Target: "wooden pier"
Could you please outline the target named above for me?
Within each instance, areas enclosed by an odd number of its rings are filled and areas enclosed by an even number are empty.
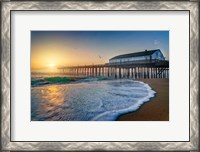
[[[118,79],[123,78],[129,78],[138,79],[145,78],[143,79],[158,78],[169,78],[169,62],[164,60],[162,61],[156,60],[152,60],[150,61],[144,61],[126,62],[117,64],[105,63],[107,64],[92,65],[72,66],[58,67],[58,70],[64,74],[76,77],[90,77],[103,76],[110,77]]]

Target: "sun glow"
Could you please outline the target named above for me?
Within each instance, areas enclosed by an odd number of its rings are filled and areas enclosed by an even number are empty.
[[[50,63],[49,65],[48,63],[48,67],[52,68],[56,66],[54,63]]]

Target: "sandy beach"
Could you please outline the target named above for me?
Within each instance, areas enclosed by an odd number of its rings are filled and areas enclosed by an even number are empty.
[[[169,121],[169,79],[139,79],[139,81],[142,81],[150,85],[153,90],[157,92],[156,96],[149,101],[147,102],[143,105],[137,111],[119,116],[117,120],[118,121]]]

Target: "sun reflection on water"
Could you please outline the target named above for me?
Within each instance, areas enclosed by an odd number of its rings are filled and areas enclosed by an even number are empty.
[[[61,114],[60,113],[63,109],[62,109],[64,106],[64,93],[63,89],[59,88],[61,87],[57,85],[52,85],[54,86],[49,86],[42,89],[40,88],[41,89],[39,94],[36,95],[41,99],[39,105],[41,106],[35,105],[34,107],[34,104],[36,103],[32,102],[33,109],[36,106],[38,109],[36,111],[36,115],[43,115],[46,120],[56,120],[60,119],[57,117]],[[31,91],[37,90],[37,88],[35,88]],[[59,113],[59,115],[57,114]],[[49,117],[46,117],[47,116]]]
[[[44,99],[48,99],[49,104],[60,105],[64,104],[64,94],[62,90],[61,91],[60,87],[55,85],[56,86],[49,86],[45,91],[43,95],[45,96],[42,96],[46,98]]]

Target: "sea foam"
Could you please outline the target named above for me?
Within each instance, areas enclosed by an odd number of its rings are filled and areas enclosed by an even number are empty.
[[[156,92],[152,90],[149,85],[139,81],[135,81],[126,79],[120,80],[108,80],[98,81],[84,82],[72,84],[67,84],[48,86],[40,87],[36,87],[32,88],[31,93],[31,116],[32,120],[38,121],[43,120],[78,121],[109,121],[116,120],[118,116],[126,113],[135,111],[140,108],[141,105],[150,100],[154,96]]]

